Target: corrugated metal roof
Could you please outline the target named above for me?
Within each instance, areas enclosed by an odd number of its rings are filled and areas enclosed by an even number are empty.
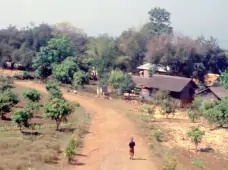
[[[172,76],[162,75],[153,75],[151,78],[147,78],[134,76],[132,77],[134,81],[135,82],[137,87],[141,87],[156,88],[158,89],[171,91],[175,92],[179,92],[183,90],[183,88],[191,82],[196,86],[196,85],[192,79],[183,77]]]
[[[136,68],[139,69],[144,70],[148,70],[152,68],[156,68],[157,71],[161,72],[165,72],[170,71],[170,69],[167,65],[167,67],[155,65],[156,64],[147,63],[143,65],[142,65]]]
[[[216,86],[218,87],[209,87],[209,88],[212,92],[213,94],[214,92],[214,96],[215,95],[220,99],[225,98],[223,97],[228,97],[228,90],[221,86]]]

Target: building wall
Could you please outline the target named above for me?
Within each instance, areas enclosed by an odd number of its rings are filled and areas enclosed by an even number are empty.
[[[191,83],[189,83],[180,93],[180,99],[189,99],[194,97],[195,93],[196,87],[193,87],[195,86]]]

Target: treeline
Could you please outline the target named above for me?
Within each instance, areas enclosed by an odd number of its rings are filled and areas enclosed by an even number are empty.
[[[69,23],[61,23],[53,25],[41,24],[38,26],[31,25],[23,29],[19,29],[13,26],[0,30],[0,59],[2,67],[7,67],[7,62],[12,69],[15,64],[22,69],[27,70],[35,70],[38,78],[45,78],[53,73],[57,79],[64,83],[71,83],[74,78],[74,73],[77,72],[76,78],[79,74],[82,78],[75,81],[87,81],[87,73],[93,69],[101,78],[104,72],[108,72],[114,69],[119,69],[125,72],[131,72],[135,73],[137,67],[145,62],[149,62],[160,65],[171,67],[171,75],[177,75],[196,78],[203,80],[203,77],[207,72],[218,73],[225,70],[228,65],[227,54],[225,50],[219,47],[215,38],[211,37],[208,39],[203,36],[194,39],[184,36],[177,35],[171,25],[170,18],[171,14],[164,9],[157,7],[152,9],[148,12],[149,16],[149,21],[141,29],[130,29],[123,31],[119,37],[113,37],[106,35],[101,35],[97,37],[89,37],[81,30],[73,26]]]

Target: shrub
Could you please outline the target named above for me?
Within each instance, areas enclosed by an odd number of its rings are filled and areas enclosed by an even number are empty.
[[[12,121],[18,124],[19,128],[20,126],[20,132],[22,127],[22,126],[27,127],[28,127],[28,125],[29,113],[24,109],[17,109],[19,110],[15,111],[12,117]]]
[[[171,103],[167,100],[163,100],[162,105],[161,103],[161,108],[162,112],[166,114],[166,118],[168,118],[168,115],[175,112],[175,107],[171,105]]]
[[[196,123],[194,122],[200,118],[200,117],[199,113],[196,111],[189,109],[187,111],[189,119],[194,123]]]
[[[39,101],[41,97],[41,93],[34,89],[30,89],[26,91],[23,93],[24,98],[31,102],[38,102]]]
[[[44,117],[50,118],[56,121],[56,128],[57,132],[59,129],[59,124],[60,126],[61,122],[66,121],[68,116],[72,113],[74,108],[66,101],[62,99],[56,98],[49,100],[47,104],[44,105]]]
[[[162,141],[161,136],[162,138],[162,131],[158,128],[157,128],[153,130],[152,133],[152,134],[158,142],[161,142]]]
[[[187,134],[190,138],[191,136],[191,139],[195,145],[195,148],[197,152],[198,150],[198,146],[200,142],[201,144],[202,139],[205,134],[205,132],[201,130],[197,127],[195,127],[191,129],[192,130],[187,133]]]
[[[64,154],[67,158],[68,159],[68,163],[70,163],[72,159],[72,158],[75,154],[76,143],[77,143],[75,138],[72,137],[69,142],[64,152]]]
[[[49,93],[49,100],[56,98],[63,99],[63,96],[61,90],[57,87],[56,83],[52,82],[51,82],[47,84],[46,87],[46,88]]]

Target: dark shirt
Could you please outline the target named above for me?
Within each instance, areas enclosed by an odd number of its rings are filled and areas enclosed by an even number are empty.
[[[133,142],[132,140],[129,144],[130,149],[131,148],[134,148],[135,144],[134,140]]]

